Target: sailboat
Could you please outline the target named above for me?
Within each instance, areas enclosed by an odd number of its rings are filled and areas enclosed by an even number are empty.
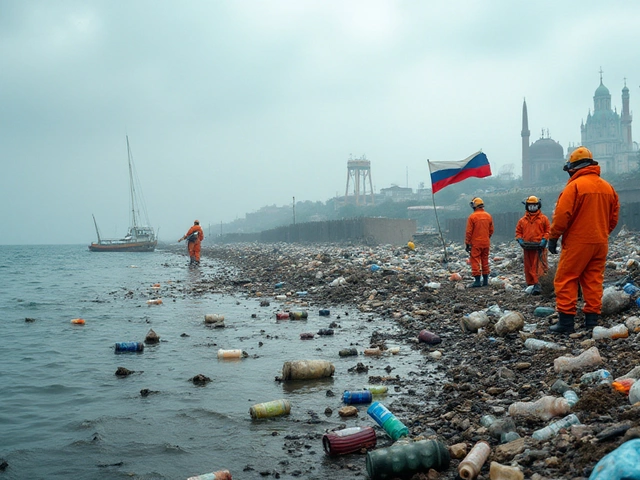
[[[99,252],[153,252],[157,245],[157,238],[153,227],[149,226],[149,222],[144,203],[135,171],[128,136],[126,136],[130,189],[130,202],[131,206],[130,217],[130,225],[127,233],[123,238],[117,239],[105,239],[101,237],[95,216],[93,216],[98,242],[93,242],[88,246],[89,250]],[[143,210],[146,223],[141,225],[142,219],[140,213],[140,207]],[[135,189],[138,184],[138,190]]]

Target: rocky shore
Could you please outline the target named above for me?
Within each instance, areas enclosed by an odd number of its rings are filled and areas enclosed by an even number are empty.
[[[436,382],[431,378],[388,378],[389,382],[411,387],[412,383],[425,386],[393,404],[394,413],[403,419],[414,437],[437,438],[451,449],[451,465],[446,471],[417,474],[414,478],[455,479],[459,462],[478,440],[488,441],[492,451],[478,478],[488,480],[490,461],[518,467],[529,479],[587,479],[598,460],[631,438],[640,437],[640,404],[631,405],[627,394],[618,392],[608,383],[580,383],[581,375],[601,368],[610,371],[612,379],[625,375],[639,364],[640,335],[632,327],[627,338],[594,340],[582,324],[582,314],[577,315],[575,335],[557,336],[547,333],[548,326],[557,320],[557,313],[544,317],[533,314],[537,307],[554,307],[552,275],[557,257],[550,256],[550,273],[542,279],[542,296],[530,296],[525,290],[521,249],[514,243],[492,245],[490,286],[469,289],[472,279],[463,245],[448,245],[446,263],[441,246],[421,244],[412,249],[408,247],[339,245],[243,244],[203,247],[202,256],[222,261],[223,268],[196,287],[199,292],[243,291],[249,298],[273,299],[276,295],[285,295],[297,305],[322,308],[340,305],[353,305],[360,311],[400,325],[404,342],[412,349],[418,349],[444,374],[445,382]],[[533,440],[532,433],[563,416],[546,420],[530,417],[513,418],[517,435],[512,442],[502,443],[495,429],[484,427],[479,420],[487,414],[500,419],[508,417],[509,406],[516,402],[533,402],[544,396],[562,397],[554,383],[562,379],[580,398],[569,412],[577,415],[581,423],[562,430],[546,441]],[[620,286],[639,277],[640,237],[623,229],[611,242],[604,284]],[[570,372],[556,372],[553,360],[562,355],[576,356],[595,345],[603,362]],[[625,305],[600,320],[603,327],[633,322],[638,309],[631,295]],[[461,327],[463,319],[474,312],[487,312],[490,322],[475,333]],[[521,313],[525,322],[510,329],[496,328],[497,320],[507,311]],[[559,350],[525,348],[528,337],[557,343]],[[419,333],[425,329],[437,335],[443,341],[434,346],[418,340]],[[376,331],[369,346],[385,348],[388,333]],[[350,468],[344,461],[340,468]]]

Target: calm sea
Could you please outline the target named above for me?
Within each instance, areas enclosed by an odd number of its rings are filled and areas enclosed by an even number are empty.
[[[343,308],[332,309],[330,317],[319,317],[317,308],[310,308],[307,321],[276,321],[275,312],[286,306],[272,299],[269,307],[259,307],[259,299],[246,299],[240,295],[208,294],[194,297],[186,290],[211,276],[219,266],[205,258],[199,271],[186,268],[186,257],[169,252],[139,253],[93,253],[83,245],[66,246],[0,246],[0,457],[9,463],[0,479],[178,479],[228,468],[235,479],[292,478],[366,478],[365,457],[360,454],[337,460],[325,456],[320,439],[307,438],[344,423],[348,426],[375,425],[361,405],[358,418],[344,421],[337,415],[343,390],[366,387],[368,375],[389,375],[385,367],[402,376],[428,368],[422,356],[403,344],[393,342],[395,331],[390,320],[366,316]],[[317,359],[331,360],[337,369],[333,379],[289,384],[274,381],[286,360]],[[282,398],[288,399],[293,407],[289,416],[252,421],[248,412],[250,405]],[[375,330],[391,335],[388,346],[401,346],[400,355],[377,358],[361,356]],[[143,341],[150,327],[162,337],[160,345],[146,347],[142,354],[115,354],[114,344],[123,341]],[[328,327],[333,320],[339,323],[334,336],[301,341],[299,334]],[[236,361],[217,360],[219,349],[243,348],[251,357]],[[226,329],[211,329],[203,323],[205,313],[224,314]],[[337,351],[357,343],[360,356],[340,358]],[[200,373],[213,379],[205,386],[196,386],[188,380]],[[403,391],[392,391],[380,400],[390,408]],[[360,361],[370,368],[367,375],[347,372]],[[137,372],[123,379],[114,374],[119,366]],[[345,462],[362,468],[336,470],[337,462]],[[163,297],[163,305],[146,305],[147,298]],[[87,323],[80,327],[69,322],[82,317]],[[139,393],[145,388],[157,392],[145,397]],[[330,417],[323,413],[328,406],[334,410]],[[335,392],[335,397],[326,396],[327,389]]]

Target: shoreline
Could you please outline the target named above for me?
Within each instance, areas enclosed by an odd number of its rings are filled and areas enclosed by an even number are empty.
[[[492,246],[492,281],[489,287],[471,289],[465,287],[472,281],[463,245],[448,245],[449,265],[442,264],[442,250],[419,244],[413,252],[408,247],[340,245],[237,244],[202,247],[202,257],[221,261],[222,267],[218,273],[198,284],[199,291],[232,290],[249,298],[269,300],[284,293],[293,306],[327,308],[337,305],[349,305],[363,313],[395,322],[402,329],[404,341],[436,364],[447,380],[441,385],[435,385],[429,377],[403,379],[406,384],[427,382],[430,394],[428,407],[408,401],[403,415],[412,437],[436,438],[448,446],[465,444],[467,453],[477,441],[484,440],[490,443],[491,453],[478,478],[488,478],[489,463],[494,460],[504,465],[518,464],[526,479],[586,479],[597,462],[625,441],[640,436],[640,429],[633,426],[640,417],[640,407],[630,405],[627,397],[606,385],[580,385],[580,375],[601,367],[609,370],[614,378],[626,374],[638,364],[637,345],[638,335],[632,332],[627,339],[593,341],[587,330],[579,329],[571,338],[547,334],[546,329],[556,314],[546,318],[534,317],[533,312],[537,306],[555,307],[550,279],[542,282],[544,295],[535,297],[525,294],[521,255],[517,246],[502,244]],[[535,441],[530,434],[561,417],[546,421],[514,418],[520,439],[504,445],[479,423],[481,416],[491,414],[498,418],[507,417],[508,406],[515,402],[534,401],[546,395],[559,396],[550,388],[558,378],[565,381],[578,393],[579,401],[570,412],[577,414],[583,424],[571,428],[546,441]],[[528,329],[500,336],[494,331],[496,317],[480,333],[464,333],[459,322],[464,316],[497,304],[501,309],[523,313]],[[633,245],[639,244],[636,234],[625,232],[612,239],[605,281],[614,281],[637,272],[625,269],[637,255]],[[576,355],[595,345],[599,350],[604,364],[577,372],[556,374],[553,369],[553,360],[562,355]],[[530,337],[555,342],[564,347],[563,351],[524,349],[524,340]],[[611,326],[620,323],[635,313],[633,309],[603,317],[600,325]],[[448,469],[433,478],[456,479],[461,454],[455,454]],[[423,328],[437,334],[443,341],[438,345],[428,345],[416,339]],[[433,359],[430,355],[436,350],[442,352],[442,359]],[[462,275],[462,280],[449,280],[454,271]],[[384,340],[372,339],[372,346],[384,346]],[[282,288],[274,287],[278,282],[286,282]]]

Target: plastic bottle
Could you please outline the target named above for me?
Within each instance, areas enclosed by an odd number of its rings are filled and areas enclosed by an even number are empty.
[[[521,313],[517,312],[508,312],[501,316],[497,323],[495,325],[495,330],[496,334],[502,336],[522,329],[524,325],[524,317]]]
[[[142,352],[144,349],[144,343],[140,342],[116,342],[115,347],[115,353],[122,352]]]
[[[614,287],[609,287],[603,290],[601,314],[605,316],[620,312],[629,306],[631,297],[629,294],[622,290],[618,290]]]
[[[450,456],[447,447],[442,443],[436,440],[420,440],[420,441],[397,444],[388,447],[367,452],[366,463],[367,474],[371,480],[381,480],[399,477],[405,478],[420,472],[427,472],[430,468],[440,471],[449,468]]]
[[[335,367],[331,362],[324,360],[299,360],[284,362],[282,372],[282,380],[303,380],[330,377],[335,373]]]
[[[610,372],[604,369],[600,369],[595,371],[587,373],[581,376],[580,381],[583,384],[606,383],[612,383],[613,379]]]
[[[330,314],[330,310],[328,309],[323,309],[319,310],[319,315],[322,316],[329,316]]]
[[[298,320],[301,319],[307,319],[308,317],[308,312],[304,311],[301,311],[297,312],[289,312],[289,318],[292,319]]]
[[[217,353],[218,360],[219,359],[235,359],[242,358],[243,356],[243,351],[240,349],[229,349],[227,350],[223,349],[219,349]]]
[[[290,414],[290,401],[283,399],[256,404],[250,407],[249,412],[252,419],[265,418]]]
[[[563,396],[567,401],[569,408],[571,408],[578,402],[579,398],[575,391],[568,389],[563,392]]]
[[[279,320],[289,319],[289,312],[285,312],[284,311],[280,312],[277,312],[276,315],[276,319]]]
[[[498,463],[493,460],[490,464],[490,469],[489,476],[490,480],[524,480],[524,476],[522,471],[516,467],[506,466]]]
[[[297,291],[296,294],[298,297],[302,297],[307,296],[308,292],[306,291]]]
[[[559,350],[565,348],[554,342],[546,341],[534,338],[529,338],[525,340],[524,347],[530,350],[539,350],[546,349]]]
[[[388,387],[384,385],[376,385],[378,386],[373,386],[365,387],[366,390],[370,391],[373,395],[377,395],[386,394],[388,391]]]
[[[623,286],[623,288],[624,292],[630,295],[633,295],[639,292],[640,292],[640,288],[639,288],[632,283],[628,283]]]
[[[563,356],[559,357],[554,360],[554,370],[557,372],[568,372],[581,369],[587,367],[597,365],[603,362],[598,350],[597,347],[592,347],[576,357],[570,356]]]
[[[526,417],[544,420],[548,420],[556,416],[560,416],[566,414],[569,410],[569,406],[567,400],[561,397],[545,396],[533,402],[516,402],[510,405],[508,412],[511,417]]]
[[[482,311],[476,311],[464,316],[460,320],[460,324],[463,331],[469,333],[469,332],[474,333],[478,331],[481,328],[485,327],[489,322],[489,318],[486,312]]]
[[[367,390],[360,391],[343,391],[343,402],[346,404],[362,404],[371,403],[372,399],[372,393]]]
[[[373,402],[366,412],[385,430],[385,432],[395,441],[401,437],[410,435],[407,427],[399,420],[382,404],[378,402]]]
[[[610,328],[606,328],[601,326],[594,326],[592,334],[592,338],[596,340],[601,339],[611,339],[626,338],[630,335],[627,328],[625,324],[620,324],[614,326]]]
[[[635,403],[640,402],[640,381],[636,381],[630,388],[629,393],[629,401],[631,405],[634,405]]]
[[[426,343],[432,345],[438,344],[441,343],[441,339],[438,335],[427,330],[423,330],[419,332],[418,338],[419,342]]]
[[[348,348],[342,349],[338,352],[340,357],[352,356],[356,356],[359,354],[358,353],[357,349],[352,347],[353,348]]]
[[[512,418],[506,417],[499,419],[492,415],[485,415],[480,419],[480,423],[489,430],[490,435],[500,439],[501,443],[505,443],[519,438],[519,435],[515,432],[516,426]]]
[[[160,305],[163,303],[161,298],[156,298],[158,299],[151,299],[146,302],[149,305]]]
[[[326,433],[322,439],[324,451],[329,455],[341,455],[356,452],[362,449],[371,449],[376,446],[377,440],[375,431],[372,427],[367,426],[363,427],[353,427]]]
[[[224,322],[225,317],[223,316],[225,315],[215,314],[205,314],[204,322],[207,324],[213,324],[221,322]]]
[[[633,439],[624,443],[598,461],[592,471],[589,480],[619,480],[626,479],[631,480],[640,478],[640,439]]]
[[[534,316],[539,317],[546,317],[551,315],[555,313],[555,309],[551,307],[547,307],[539,306],[534,309]]]
[[[376,348],[370,348],[364,349],[364,355],[369,356],[379,356],[382,354],[382,350],[378,347],[374,347]]]
[[[194,476],[190,477],[186,480],[232,480],[231,473],[227,470],[223,470],[215,472]]]
[[[543,428],[533,432],[532,437],[537,440],[542,441],[546,440],[554,436],[562,429],[570,427],[572,425],[579,425],[580,421],[578,417],[574,414],[570,414],[563,418],[555,422],[554,422]]]
[[[488,443],[484,441],[478,441],[458,466],[458,473],[461,478],[465,480],[469,479],[473,479],[477,477],[483,465],[486,461],[490,452],[490,447]]]
[[[71,324],[78,325],[85,325],[85,320],[81,318],[75,318],[70,321]]]
[[[283,301],[287,299],[287,296],[285,295],[276,295],[275,298],[276,300]]]

